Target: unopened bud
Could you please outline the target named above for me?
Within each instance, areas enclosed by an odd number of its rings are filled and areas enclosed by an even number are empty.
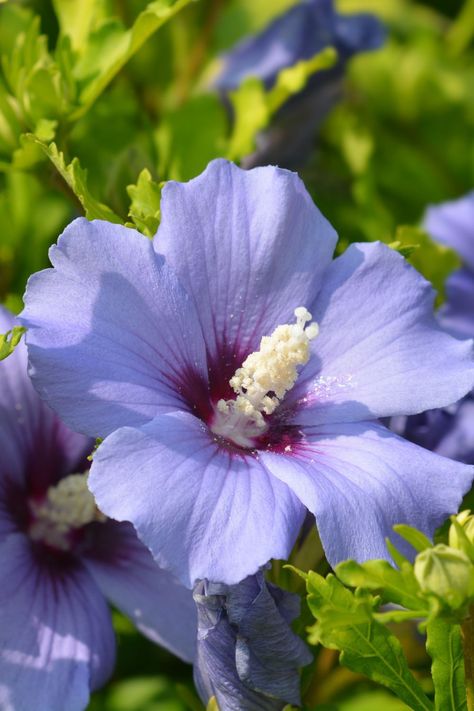
[[[422,592],[432,595],[439,599],[441,603],[453,610],[457,610],[469,602],[474,594],[474,568],[468,556],[462,551],[442,544],[438,544],[432,548],[428,548],[417,555],[414,566],[414,573]]]

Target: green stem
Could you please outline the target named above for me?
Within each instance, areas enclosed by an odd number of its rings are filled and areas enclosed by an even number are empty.
[[[463,621],[461,628],[464,656],[465,679],[467,702],[467,711],[474,711],[474,606],[471,606],[468,617]]]

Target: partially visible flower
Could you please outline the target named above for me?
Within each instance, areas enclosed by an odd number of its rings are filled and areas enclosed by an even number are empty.
[[[443,244],[452,248],[459,254],[464,263],[463,267],[457,271],[446,281],[446,302],[440,311],[440,317],[444,325],[461,336],[474,337],[474,190],[459,199],[432,206],[427,209],[424,220],[424,226],[432,237]]]
[[[195,683],[204,704],[215,695],[220,711],[279,711],[287,704],[300,705],[300,690],[299,669],[311,662],[312,656],[303,641],[291,631],[290,622],[299,615],[300,598],[264,581],[264,575],[260,572],[232,586],[201,581],[195,586],[194,597],[198,612],[198,641],[194,673]]]
[[[433,238],[457,251],[464,262],[464,266],[449,277],[446,284],[446,302],[438,312],[439,320],[444,327],[460,338],[472,338],[474,334],[474,191],[462,198],[427,208],[423,225]],[[413,442],[445,456],[470,464],[474,464],[474,394],[471,392],[458,402],[445,408],[428,411],[415,416],[393,418],[391,424],[392,430]]]
[[[242,41],[222,57],[223,67],[215,82],[215,86],[225,94],[236,88],[247,78],[256,77],[262,80],[267,89],[273,86],[280,71],[302,60],[307,60],[330,45],[337,50],[338,58],[336,65],[330,69],[319,72],[310,80],[306,88],[290,100],[275,118],[271,129],[260,136],[258,150],[246,160],[247,168],[258,164],[275,163],[281,166],[292,167],[300,163],[316,129],[340,96],[343,76],[347,62],[354,54],[379,48],[385,39],[385,31],[379,20],[373,15],[365,13],[342,15],[335,10],[333,0],[301,0],[259,33]]]
[[[133,230],[101,221],[75,220],[49,253],[55,267],[30,277],[23,316],[34,382],[43,397],[76,429],[105,438],[95,455],[89,483],[103,512],[118,520],[131,521],[158,561],[191,587],[200,579],[233,584],[254,573],[271,558],[288,558],[308,509],[314,516],[330,564],[349,559],[389,558],[385,542],[395,523],[406,522],[430,536],[446,515],[455,510],[473,478],[473,468],[442,458],[395,436],[378,422],[379,418],[449,405],[474,386],[473,343],[457,340],[440,328],[433,315],[433,289],[398,253],[379,243],[351,245],[340,258],[331,259],[337,237],[295,174],[272,167],[244,171],[220,159],[189,183],[168,182],[163,191],[161,224],[153,242]]]
[[[115,656],[115,640],[106,598],[127,614],[148,637],[189,661],[193,660],[195,648],[196,614],[191,594],[167,572],[159,569],[146,548],[139,542],[131,524],[110,521],[98,511],[87,485],[88,455],[92,448],[92,440],[71,431],[43,404],[32,387],[26,372],[26,349],[21,343],[12,355],[0,363],[0,706],[3,711],[82,711],[87,707],[90,691],[105,683],[112,670]],[[10,314],[0,307],[0,331],[10,330],[14,322]]]
[[[453,405],[428,411],[412,416],[400,416],[391,418],[390,427],[394,432],[415,444],[419,445],[439,454],[468,464],[474,464],[474,395],[470,393]]]
[[[424,227],[434,239],[458,252],[468,269],[474,274],[474,190],[460,198],[437,205],[429,206],[426,211],[423,222]]]

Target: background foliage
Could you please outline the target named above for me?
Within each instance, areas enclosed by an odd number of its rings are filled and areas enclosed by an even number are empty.
[[[159,224],[160,183],[169,179],[186,180],[199,173],[213,157],[224,156],[239,161],[254,150],[256,134],[265,128],[284,101],[303,86],[310,76],[333,61],[331,50],[282,74],[273,90],[267,91],[257,79],[248,81],[230,97],[235,121],[211,85],[222,53],[240,38],[265,26],[271,18],[294,4],[295,0],[90,0],[3,1],[0,8],[0,300],[18,312],[28,274],[47,266],[47,249],[70,220],[79,214],[130,224],[151,237]],[[383,18],[389,31],[384,49],[355,58],[349,65],[342,100],[325,121],[301,174],[314,199],[341,235],[340,250],[352,241],[380,239],[401,249],[442,293],[445,278],[457,265],[455,256],[436,246],[417,226],[427,204],[461,196],[474,186],[474,70],[472,42],[474,34],[474,3],[443,0],[339,0],[341,11],[370,10]],[[107,688],[93,696],[90,711],[182,711],[203,709],[192,688],[191,669],[139,636],[125,619],[115,615],[119,647],[117,671]],[[308,709],[351,711],[400,711],[408,707],[385,690],[337,663],[338,651],[318,649],[314,665],[303,673]],[[407,623],[396,630],[424,699],[433,692],[425,648],[415,628]],[[271,574],[278,583],[302,591],[302,580],[276,563]],[[295,555],[293,562],[304,570],[316,564],[314,545]],[[311,622],[308,608],[298,623],[301,633]],[[320,639],[331,631],[320,622],[317,635]],[[327,573],[323,560],[318,569]]]

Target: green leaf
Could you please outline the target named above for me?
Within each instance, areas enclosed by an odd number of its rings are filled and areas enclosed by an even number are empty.
[[[363,595],[359,592],[353,593],[346,588],[331,574],[325,579],[315,573],[310,572],[307,579],[308,604],[317,621],[310,631],[310,642],[322,644],[326,647],[340,651],[340,663],[355,672],[361,673],[373,680],[388,687],[414,711],[432,711],[433,706],[409,670],[399,640],[382,625],[374,620],[372,611],[375,600],[367,594]]]
[[[26,331],[25,327],[16,326],[4,334],[0,334],[0,361],[6,358],[13,353],[14,350],[20,341],[22,336]]]
[[[86,216],[89,220],[96,219],[100,219],[123,224],[123,220],[117,215],[107,206],[99,201],[91,195],[87,185],[87,171],[81,167],[78,158],[74,158],[69,164],[66,163],[63,152],[59,151],[55,143],[47,144],[43,142],[34,134],[25,134],[21,139],[26,146],[29,142],[39,147],[49,159],[83,207]]]
[[[238,89],[228,94],[234,110],[234,127],[230,139],[227,157],[233,161],[251,153],[254,148],[256,135],[268,125],[272,117],[290,97],[299,92],[304,88],[310,78],[317,72],[331,67],[337,59],[337,52],[329,46],[310,59],[301,61],[294,65],[284,69],[279,73],[276,83],[269,91],[265,91],[264,85],[259,79],[251,77],[244,81]]]
[[[388,550],[392,558],[396,565],[400,568],[405,564],[411,562],[402,554],[401,554],[391,541],[386,537],[385,542]]]
[[[74,69],[74,75],[83,86],[79,99],[81,106],[71,115],[70,120],[76,120],[86,112],[111,81],[128,61],[159,28],[193,0],[154,0],[137,17],[132,27],[127,30],[116,20],[108,20],[89,36],[88,44]]]
[[[460,626],[451,624],[439,619],[430,622],[427,626],[427,650],[432,659],[432,674],[435,690],[435,711],[464,711],[467,707],[464,674],[464,662]]]
[[[378,691],[373,690],[359,694],[352,693],[350,698],[344,700],[338,704],[336,711],[410,711],[409,707],[397,698],[382,690]]]
[[[399,253],[405,258],[408,258],[416,249],[420,246],[416,244],[408,244],[404,245],[401,241],[396,240],[387,244],[388,246]]]
[[[424,609],[426,603],[418,596],[419,587],[413,572],[413,567],[406,562],[400,570],[395,569],[387,560],[373,560],[360,564],[354,561],[347,561],[339,564],[335,570],[338,578],[346,585],[378,592],[384,602],[391,602],[401,605],[409,610],[417,610]]]
[[[239,88],[229,94],[234,114],[234,122],[232,134],[229,141],[227,156],[230,160],[235,160],[251,153],[255,147],[255,135],[268,124],[270,117],[266,100],[264,85],[259,79],[251,77],[243,82]]]
[[[127,192],[131,200],[129,215],[132,219],[135,226],[147,236],[152,237],[156,234],[160,219],[160,207],[161,189],[159,184],[153,181],[150,173],[146,168],[141,171],[136,185],[131,185],[127,186]]]
[[[323,50],[307,60],[302,60],[294,65],[284,69],[279,73],[275,85],[267,92],[267,103],[270,114],[274,113],[292,96],[298,93],[304,89],[309,79],[317,72],[331,68],[337,61],[337,51],[332,47],[326,47]]]
[[[405,524],[398,524],[393,527],[394,531],[400,535],[405,540],[409,543],[419,552],[432,547],[433,543],[421,532],[414,528]]]
[[[15,107],[23,125],[23,132],[27,128],[34,130],[37,123],[43,119],[56,120],[67,115],[73,109],[75,98],[75,87],[68,76],[63,74],[63,70],[71,60],[71,50],[68,42],[60,42],[58,46],[62,61],[58,64],[48,50],[48,38],[40,32],[40,18],[27,13],[20,13],[8,6],[2,9],[2,21],[18,28],[13,44],[8,52],[2,46],[2,67],[6,85],[11,94],[10,105]]]
[[[22,130],[22,125],[17,106],[13,103],[4,85],[0,82],[0,153],[8,158],[18,145],[19,136]]]
[[[409,250],[405,255],[410,263],[431,283],[438,293],[437,306],[444,302],[445,295],[445,281],[452,272],[460,266],[460,260],[456,253],[451,249],[432,240],[423,229],[411,226],[401,226],[397,228],[395,238],[397,243],[403,248]]]
[[[85,46],[88,35],[95,20],[103,9],[103,0],[82,0],[78,3],[77,0],[53,0],[54,9],[58,19],[61,34],[70,38],[72,46],[74,50],[79,50]]]

